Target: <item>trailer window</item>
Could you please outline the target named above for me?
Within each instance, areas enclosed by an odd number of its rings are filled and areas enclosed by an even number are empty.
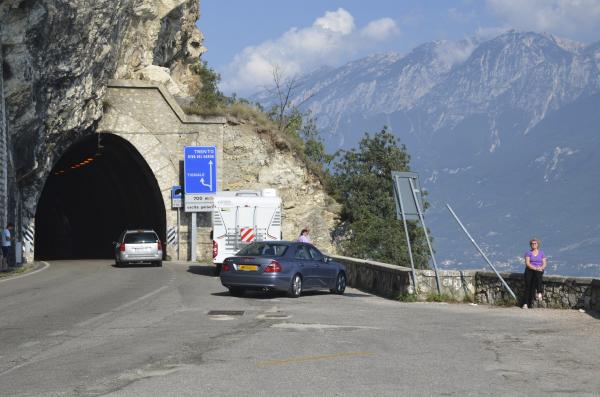
[[[287,250],[288,246],[283,244],[274,244],[259,242],[261,243],[253,243],[245,247],[236,254],[242,256],[283,256]]]

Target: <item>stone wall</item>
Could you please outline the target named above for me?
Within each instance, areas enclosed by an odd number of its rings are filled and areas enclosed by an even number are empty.
[[[543,278],[543,301],[534,303],[536,307],[559,308],[569,309],[591,308],[592,288],[592,278],[581,278],[558,276],[551,276],[545,275]],[[477,272],[476,281],[476,302],[492,304],[502,304],[511,300],[511,297],[494,273],[490,272]],[[523,273],[500,273],[519,299],[519,303],[522,303],[525,291],[524,286]]]
[[[349,286],[374,293],[387,298],[396,299],[404,295],[412,294],[414,290],[412,283],[411,269],[409,268],[391,265],[379,262],[358,259],[335,255],[330,255],[333,259],[344,264],[347,272],[347,282]]]
[[[164,86],[137,80],[113,80],[108,83],[105,99],[105,114],[97,128],[97,133],[109,133],[117,135],[129,141],[143,157],[154,174],[162,194],[167,217],[166,221],[167,229],[177,226],[177,210],[171,208],[171,186],[182,185],[183,154],[185,146],[217,146],[217,190],[223,189],[223,136],[225,119],[221,117],[206,118],[186,115]],[[188,246],[191,215],[181,210],[180,245],[180,259],[187,260],[192,256]],[[212,258],[212,243],[206,230],[201,228],[198,236],[197,257],[205,259]],[[171,258],[177,258],[175,247],[169,249]]]
[[[348,285],[386,297],[394,299],[399,299],[415,291],[410,268],[334,255],[334,259],[345,264],[348,274]],[[442,294],[444,298],[456,301],[472,301],[485,304],[495,305],[516,304],[495,273],[475,270],[463,271],[439,270],[439,274]],[[544,276],[543,302],[537,303],[535,307],[573,309],[592,309],[600,311],[600,280],[589,278],[579,278],[559,276]],[[437,294],[436,276],[434,270],[416,270],[417,278],[417,300],[425,300]],[[500,273],[521,303],[524,292],[523,273]]]
[[[324,192],[320,182],[294,154],[289,145],[276,134],[261,130],[255,125],[226,123],[224,117],[206,118],[184,114],[178,104],[165,86],[136,80],[114,80],[109,82],[105,99],[105,114],[97,128],[97,133],[109,133],[118,135],[132,143],[146,161],[156,177],[167,213],[167,229],[176,226],[177,210],[171,209],[170,192],[171,186],[183,184],[180,178],[183,159],[183,147],[193,145],[213,145],[217,147],[217,190],[230,190],[275,188],[283,199],[283,238],[295,240],[301,228],[308,226],[311,230],[312,238],[317,245],[330,252],[335,252],[330,233],[334,226],[340,206]],[[197,258],[207,261],[212,260],[212,245],[210,219],[206,219],[210,224],[198,227]],[[188,241],[191,216],[182,211],[180,234],[180,260],[189,259]],[[169,252],[176,252],[172,247]]]
[[[334,259],[345,264],[348,274],[348,285],[386,297],[396,299],[414,293],[415,289],[412,280],[412,272],[410,268],[392,265],[384,263],[332,255]],[[475,290],[475,272],[467,271],[439,271],[441,294],[447,298],[457,301],[472,301]],[[434,295],[438,295],[435,272],[431,270],[416,270],[417,280],[417,300],[425,300]]]

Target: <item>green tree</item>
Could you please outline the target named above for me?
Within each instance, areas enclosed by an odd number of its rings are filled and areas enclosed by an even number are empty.
[[[400,145],[396,137],[385,126],[381,131],[371,136],[367,133],[362,138],[357,149],[342,152],[338,161],[334,164],[333,183],[343,205],[340,223],[343,234],[341,249],[345,255],[401,265],[410,267],[410,261],[402,221],[396,220],[396,214],[391,175],[391,171],[409,171],[410,157],[404,145]],[[414,222],[408,222],[409,235],[411,240],[414,259],[416,268],[428,268],[428,250],[423,230]]]
[[[197,61],[191,68],[194,73],[199,76],[201,85],[200,88],[196,94],[192,106],[192,112],[205,115],[218,114],[222,112],[221,108],[225,105],[232,101],[232,99],[228,98],[218,90],[218,84],[221,78],[219,74],[209,67],[206,61]],[[235,95],[233,100],[235,102]]]
[[[320,165],[322,167],[328,166],[335,157],[335,154],[329,154],[326,152],[323,140],[316,126],[316,121],[312,116],[309,110],[303,116],[303,121],[299,133],[304,142],[304,152],[308,159],[316,164]]]

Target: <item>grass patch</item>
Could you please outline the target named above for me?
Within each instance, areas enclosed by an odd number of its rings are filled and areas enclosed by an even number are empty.
[[[510,307],[518,306],[517,301],[511,298],[504,298],[497,300],[494,304],[495,306]]]
[[[429,302],[441,302],[454,303],[463,302],[450,295],[446,294],[444,294],[431,293],[427,296],[426,301]]]
[[[403,302],[416,302],[418,301],[417,296],[416,294],[401,294],[396,297],[396,300]]]
[[[20,274],[25,273],[33,269],[30,265],[23,265],[25,266],[17,267],[13,267],[9,268],[9,270],[1,272],[0,273],[0,278],[6,278],[14,276]]]

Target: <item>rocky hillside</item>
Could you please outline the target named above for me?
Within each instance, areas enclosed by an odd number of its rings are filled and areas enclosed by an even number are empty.
[[[336,253],[336,249],[332,242],[331,233],[339,216],[340,206],[325,193],[319,179],[309,171],[304,163],[293,151],[290,144],[278,134],[249,123],[230,123],[226,130],[224,138],[224,170],[223,187],[230,190],[249,189],[276,188],[283,201],[283,239],[296,239],[301,229],[308,227],[311,231],[312,240],[321,249],[330,253]]]
[[[30,202],[25,208],[35,208],[39,186],[66,145],[73,141],[73,137],[92,133],[95,125],[103,113],[103,98],[107,81],[112,78],[142,78],[160,80],[166,84],[175,81],[170,88],[175,92],[184,91],[190,77],[185,65],[195,60],[204,51],[201,33],[194,27],[199,13],[197,0],[164,1],[154,0],[97,0],[92,3],[81,0],[62,2],[47,0],[34,2],[23,0],[5,0],[0,3],[0,37],[2,45],[4,94],[12,162],[11,173],[13,182],[19,181],[24,187],[23,196]]]
[[[171,94],[184,102],[198,90],[200,82],[190,67],[205,50],[202,35],[195,25],[199,15],[199,0],[135,0],[55,1],[3,0],[0,4],[0,31],[2,75],[2,105],[0,116],[8,132],[8,150],[0,158],[8,167],[11,214],[24,211],[23,217],[33,219],[38,198],[50,170],[67,147],[80,137],[94,133],[108,103],[104,101],[108,79],[138,79],[163,84]],[[224,189],[277,188],[284,199],[284,238],[295,238],[301,228],[307,226],[313,229],[313,237],[326,251],[333,251],[329,235],[335,215],[331,201],[323,192],[319,182],[294,155],[289,146],[270,134],[262,134],[250,125],[238,124],[227,127]]]

